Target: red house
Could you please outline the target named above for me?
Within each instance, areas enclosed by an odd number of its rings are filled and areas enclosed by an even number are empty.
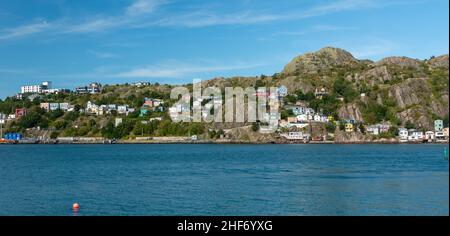
[[[26,115],[27,113],[27,109],[23,108],[18,108],[20,109],[16,109],[15,115],[16,119],[20,118]]]

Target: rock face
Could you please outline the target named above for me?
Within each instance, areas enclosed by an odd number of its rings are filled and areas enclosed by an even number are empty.
[[[447,54],[448,55],[444,55],[436,57],[428,61],[428,65],[432,68],[437,68],[441,67],[449,69],[449,55]]]
[[[406,67],[419,68],[421,64],[421,61],[419,60],[406,57],[389,57],[381,60],[376,63],[376,66],[387,65],[396,65],[402,67]]]
[[[356,120],[354,121],[362,122],[364,121],[361,113],[358,106],[354,103],[349,103],[351,104],[346,104],[342,106],[339,110],[339,117],[343,119]]]
[[[289,63],[284,67],[283,73],[287,75],[297,75],[303,73],[311,74],[312,73],[317,73],[321,70],[331,68],[335,66],[354,65],[358,64],[358,61],[348,52],[344,50],[330,47],[326,47],[314,53],[307,53],[303,55],[299,56],[295,58]]]
[[[354,81],[357,83],[361,83],[363,82],[372,86],[376,84],[380,84],[386,83],[392,80],[393,78],[388,69],[387,66],[383,65],[381,66],[375,67],[366,71],[359,73],[352,74],[347,76],[346,79],[349,81]]]
[[[403,109],[414,104],[420,103],[422,99],[426,99],[426,97],[422,97],[419,95],[428,96],[428,98],[431,93],[430,89],[427,83],[426,78],[411,78],[397,85],[392,86],[390,90],[390,96],[394,98],[398,106]]]
[[[334,142],[337,143],[361,143],[368,142],[372,140],[370,136],[367,136],[360,133],[356,133],[354,132],[348,133],[340,131],[337,131],[335,135]]]

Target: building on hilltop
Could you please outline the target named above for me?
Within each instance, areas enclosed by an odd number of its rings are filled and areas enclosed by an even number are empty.
[[[102,85],[101,84],[97,82],[93,82],[86,86],[83,86],[75,88],[75,92],[79,94],[95,94],[100,93],[102,89]]]
[[[21,86],[21,92],[22,94],[27,93],[42,93],[44,89],[45,90],[52,89],[52,83],[49,81],[45,81],[40,84],[34,85],[29,85]]]

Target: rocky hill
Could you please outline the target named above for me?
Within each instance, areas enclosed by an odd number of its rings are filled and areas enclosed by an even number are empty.
[[[404,57],[388,57],[376,62],[365,60],[356,59],[351,53],[339,48],[326,47],[316,52],[306,53],[295,58],[285,66],[281,72],[271,76],[222,78],[216,78],[207,82],[204,86],[217,86],[221,87],[232,86],[286,86],[291,94],[314,92],[317,89],[326,88],[333,97],[345,97],[345,101],[340,103],[336,112],[340,119],[352,119],[369,124],[383,121],[394,123],[399,126],[409,122],[416,124],[417,128],[432,129],[434,119],[448,117],[449,111],[449,59],[448,55],[432,57],[428,60],[421,60]],[[338,83],[347,83],[354,94],[344,94],[335,90]]]
[[[394,127],[407,126],[425,130],[432,130],[434,119],[443,119],[448,126],[449,106],[449,55],[433,57],[427,60],[420,60],[404,57],[389,57],[376,62],[357,59],[350,53],[342,49],[327,47],[318,51],[298,56],[288,63],[281,72],[270,76],[264,75],[253,77],[215,78],[202,83],[203,87],[216,86],[220,88],[229,87],[277,87],[283,85],[288,88],[289,94],[284,100],[285,105],[300,103],[337,120],[354,120],[363,124],[389,123]],[[35,100],[10,98],[0,102],[0,113],[9,114],[17,108],[28,108],[28,113],[24,118],[6,123],[5,131],[26,133],[32,136],[44,136],[83,137],[132,138],[138,136],[178,136],[201,135],[215,138],[227,136],[237,140],[269,142],[274,141],[274,137],[257,134],[249,123],[196,123],[182,124],[171,122],[167,110],[175,101],[169,99],[173,85],[161,85],[157,83],[144,86],[137,86],[129,84],[105,85],[101,94],[73,94],[43,95]],[[80,109],[85,107],[88,101],[98,104],[126,104],[137,110],[124,118],[123,123],[114,129],[114,119],[121,116],[116,114],[97,116],[80,112],[44,112],[40,107],[40,102],[69,103]],[[165,112],[154,112],[141,117],[139,111],[145,97],[160,99],[164,101]],[[348,136],[348,134],[340,134],[338,129],[324,125],[313,126],[314,137],[335,131],[335,140],[361,140],[371,137]],[[281,117],[285,119],[289,116],[289,112],[284,106],[281,110]],[[319,98],[313,93],[317,90],[325,90],[327,94]],[[162,118],[162,122],[156,121],[146,122],[152,118]],[[41,134],[31,135],[33,130]],[[189,89],[193,84],[188,84]]]

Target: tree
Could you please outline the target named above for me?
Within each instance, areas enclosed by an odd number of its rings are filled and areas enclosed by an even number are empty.
[[[328,133],[334,133],[336,129],[336,125],[334,123],[330,122],[328,123],[326,123],[326,129]]]
[[[74,106],[74,111],[79,112],[81,108],[81,106],[77,104]]]
[[[342,131],[346,130],[345,129],[345,122],[341,121],[339,123],[339,129]]]
[[[414,124],[410,121],[408,120],[405,124],[405,128],[408,129],[415,129],[416,128],[415,124]]]
[[[59,133],[55,131],[50,134],[50,139],[56,139],[59,135]]]
[[[58,121],[53,122],[53,127],[54,127],[59,130],[61,130],[65,128],[66,128],[67,124],[68,123],[64,120],[56,120]]]
[[[19,124],[20,127],[23,128],[32,128],[37,126],[40,121],[41,123],[42,118],[43,110],[39,108],[39,109],[30,110],[30,112],[26,115],[20,119]]]
[[[254,133],[255,132],[259,131],[260,127],[259,123],[255,122],[253,123],[252,124],[251,129]]]
[[[102,128],[101,132],[102,136],[109,139],[113,139],[116,138],[114,131],[114,124],[110,121],[109,121],[106,126]]]
[[[339,78],[334,82],[333,89],[334,93],[341,95],[343,97],[344,97],[345,102],[350,102],[354,100],[358,95],[357,91],[354,89],[351,83],[343,78]]]
[[[364,134],[366,133],[366,129],[363,123],[360,123],[359,126],[360,132]]]

